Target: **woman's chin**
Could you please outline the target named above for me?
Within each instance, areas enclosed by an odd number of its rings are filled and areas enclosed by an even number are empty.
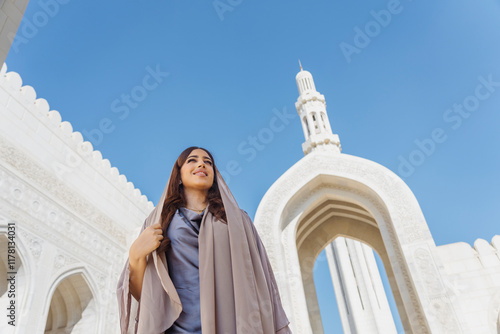
[[[185,185],[184,187],[185,189],[202,190],[206,190],[208,191],[211,187],[213,185],[207,182],[194,182],[188,186]]]

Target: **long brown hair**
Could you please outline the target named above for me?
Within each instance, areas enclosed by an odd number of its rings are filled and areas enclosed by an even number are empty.
[[[207,199],[209,206],[208,211],[214,215],[216,219],[220,220],[224,223],[227,223],[227,219],[217,181],[217,170],[214,158],[208,150],[201,147],[192,146],[184,150],[177,159],[172,169],[170,177],[170,182],[164,202],[161,217],[161,225],[164,238],[157,250],[157,252],[164,252],[170,245],[170,240],[167,236],[167,229],[177,209],[186,205],[183,189],[184,185],[180,184],[181,178],[180,170],[190,153],[195,149],[202,149],[208,154],[212,161],[214,173],[214,179],[212,187],[208,190]]]

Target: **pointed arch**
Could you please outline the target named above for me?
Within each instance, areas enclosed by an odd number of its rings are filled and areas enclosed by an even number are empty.
[[[68,270],[61,274],[54,282],[49,290],[44,316],[46,318],[45,331],[46,334],[54,334],[62,332],[69,333],[97,333],[100,325],[99,301],[96,287],[85,267],[80,267]]]
[[[436,247],[416,199],[405,183],[393,172],[374,162],[350,155],[317,151],[308,154],[281,176],[266,193],[257,210],[255,224],[270,254],[270,260],[275,271],[287,313],[292,318],[293,330],[302,333],[322,333],[321,319],[316,311],[318,307],[311,274],[314,261],[324,247],[337,236],[344,236],[366,243],[378,253],[384,264],[404,328],[407,333],[424,333],[439,332],[445,328],[455,328],[460,332],[460,325],[454,307],[446,295],[440,270],[441,260],[436,254]],[[448,312],[445,324],[438,322],[439,312]],[[431,293],[433,298],[440,297],[441,305],[431,304]]]
[[[365,243],[378,253],[384,264],[393,292],[399,312],[402,316],[403,323],[408,323],[408,312],[403,302],[399,291],[395,282],[394,271],[379,230],[377,220],[371,212],[370,204],[366,202],[345,190],[344,193],[336,191],[334,187],[320,187],[308,193],[310,202],[300,216],[295,225],[296,244],[302,282],[306,296],[308,314],[311,324],[313,333],[322,333],[323,331],[313,276],[314,263],[321,251],[335,239],[339,237],[345,237]],[[318,176],[322,181],[316,180],[311,182],[324,182],[325,174]],[[296,202],[290,202],[289,206],[295,206]]]

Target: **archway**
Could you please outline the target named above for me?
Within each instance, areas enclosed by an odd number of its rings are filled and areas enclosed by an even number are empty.
[[[382,166],[371,161],[350,155],[324,151],[314,151],[308,154],[288,170],[271,186],[259,205],[255,218],[255,225],[265,245],[276,276],[285,309],[292,323],[292,331],[319,334],[323,332],[312,272],[315,259],[324,247],[338,236],[345,236],[366,243],[378,253],[384,265],[405,332],[423,334],[435,332],[445,332],[462,333],[460,321],[452,303],[447,295],[440,269],[442,265],[436,253],[436,247],[417,201],[410,189],[396,174]]]
[[[402,301],[400,293],[395,281],[394,272],[382,239],[377,223],[372,214],[360,205],[343,199],[338,199],[326,189],[315,194],[311,194],[315,199],[304,212],[299,220],[297,225],[296,240],[302,279],[305,292],[310,321],[314,333],[323,333],[323,329],[313,276],[313,269],[315,261],[321,251],[339,237],[345,237],[366,243],[378,253],[383,262],[402,322],[405,327],[409,328],[407,312]]]
[[[66,277],[59,283],[53,293],[50,304],[45,327],[45,334],[55,334],[70,333],[75,334],[82,333],[95,333],[97,329],[97,313],[95,299],[89,286],[85,278],[82,273],[77,273]]]

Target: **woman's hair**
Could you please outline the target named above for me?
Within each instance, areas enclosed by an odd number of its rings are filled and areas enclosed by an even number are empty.
[[[170,245],[170,240],[167,236],[167,229],[177,209],[186,205],[186,201],[182,190],[184,186],[183,184],[179,184],[181,180],[181,175],[180,170],[190,153],[195,149],[202,149],[208,154],[213,164],[214,178],[212,187],[208,190],[207,199],[209,206],[208,210],[214,215],[216,219],[220,220],[224,223],[227,223],[226,215],[219,189],[217,182],[217,168],[212,154],[207,150],[201,147],[192,146],[184,150],[177,159],[172,169],[169,186],[167,192],[164,202],[161,217],[161,225],[164,238],[157,250],[159,252],[164,252]]]

